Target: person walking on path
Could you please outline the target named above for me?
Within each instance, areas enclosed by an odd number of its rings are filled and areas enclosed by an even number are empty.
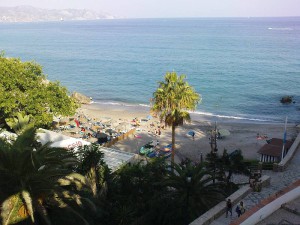
[[[237,206],[236,209],[236,211],[238,215],[239,218],[241,214],[242,215],[245,211],[244,205],[242,200]]]
[[[228,212],[230,212],[230,216],[232,216],[232,204],[231,199],[228,199],[226,203],[226,219],[228,216]]]

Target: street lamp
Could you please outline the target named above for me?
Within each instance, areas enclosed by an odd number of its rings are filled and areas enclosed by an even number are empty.
[[[187,179],[186,180],[188,184],[191,183],[191,179],[193,179],[189,176],[185,178]]]
[[[209,141],[211,148],[211,153],[215,153],[216,154],[218,150],[217,145],[217,124],[215,121],[215,125],[214,130],[211,130],[211,137],[209,138],[210,142]]]

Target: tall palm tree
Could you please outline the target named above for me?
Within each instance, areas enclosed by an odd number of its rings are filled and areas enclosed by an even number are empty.
[[[11,224],[31,218],[32,223],[39,221],[43,224],[51,224],[47,208],[55,207],[65,209],[74,214],[76,218],[81,221],[81,224],[87,224],[86,220],[72,208],[68,202],[75,202],[82,204],[84,200],[79,195],[69,190],[78,190],[78,183],[82,187],[85,183],[84,178],[78,174],[72,174],[71,166],[75,164],[77,161],[73,153],[61,148],[52,148],[47,144],[43,146],[39,145],[35,140],[36,132],[34,128],[30,128],[22,133],[12,144],[0,139],[0,192],[1,216],[2,224]]]
[[[161,121],[164,121],[166,126],[171,126],[172,130],[172,163],[174,163],[175,149],[175,128],[180,125],[182,125],[184,121],[190,121],[190,117],[189,110],[195,110],[197,105],[201,101],[201,97],[185,80],[186,76],[182,75],[178,76],[175,72],[167,72],[165,76],[165,81],[159,82],[159,86],[153,94],[153,104],[151,110],[158,115]]]
[[[173,198],[177,203],[176,205],[182,206],[182,208],[177,208],[182,212],[175,213],[184,216],[183,220],[181,224],[185,223],[189,223],[191,219],[194,219],[216,204],[224,198],[225,193],[222,188],[224,183],[223,182],[213,183],[213,175],[201,164],[194,164],[189,160],[188,160],[180,164],[175,163],[170,166],[175,170],[174,174],[171,170],[163,184],[171,188],[169,189],[173,194]]]

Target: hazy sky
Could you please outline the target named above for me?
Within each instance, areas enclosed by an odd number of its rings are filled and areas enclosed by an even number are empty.
[[[118,16],[131,18],[174,17],[244,17],[287,16],[300,16],[300,0],[0,0],[0,6],[6,6],[29,5],[42,8],[50,8],[54,9],[69,8],[89,9],[106,12]]]

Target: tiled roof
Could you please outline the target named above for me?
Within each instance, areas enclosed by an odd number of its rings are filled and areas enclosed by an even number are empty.
[[[269,144],[264,144],[266,145],[262,146],[258,152],[260,154],[272,156],[276,157],[280,157],[282,152],[283,140],[283,139],[276,138],[272,138]],[[289,149],[291,146],[293,142],[291,141],[286,141],[285,145],[285,149]]]

